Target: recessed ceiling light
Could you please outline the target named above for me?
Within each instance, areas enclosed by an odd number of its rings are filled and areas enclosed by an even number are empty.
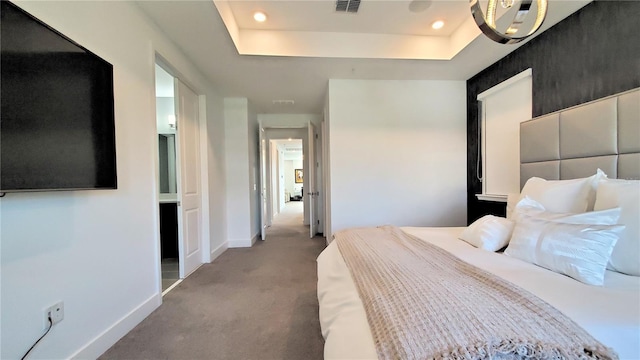
[[[258,22],[262,22],[266,21],[267,17],[265,13],[263,12],[258,11],[253,14],[253,16],[254,20]]]
[[[432,28],[437,30],[442,28],[444,25],[444,21],[440,20],[437,20],[439,21],[435,21],[432,25]]]

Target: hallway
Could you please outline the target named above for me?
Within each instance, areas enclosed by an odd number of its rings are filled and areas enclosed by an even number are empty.
[[[308,226],[303,226],[303,202],[290,202],[274,221],[274,225],[268,229],[267,241],[258,241],[253,247],[229,249],[213,262],[202,266],[164,297],[162,305],[111,348],[99,359],[210,359],[223,360],[246,359],[322,359],[324,341],[321,335],[318,314],[316,259],[325,246],[325,238],[317,236],[310,240]]]
[[[290,201],[285,203],[282,211],[278,214],[274,216],[273,221],[273,226],[289,226],[302,225],[304,216],[304,201]]]

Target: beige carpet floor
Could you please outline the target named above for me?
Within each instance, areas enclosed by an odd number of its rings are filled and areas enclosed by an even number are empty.
[[[205,264],[166,295],[161,306],[104,354],[99,359],[322,359],[324,343],[320,331],[316,290],[316,258],[325,246],[325,239],[321,237],[309,238],[308,228],[302,225],[301,202],[287,203],[286,211],[275,217],[273,226],[269,228],[266,242],[258,241],[252,248],[238,249],[229,249],[210,264]]]
[[[290,201],[285,203],[285,205],[283,209],[280,213],[275,215],[273,220],[273,224],[276,228],[269,228],[268,233],[275,231],[277,231],[279,227],[286,226],[298,226],[297,229],[300,230],[300,227],[303,223],[304,202],[300,201]],[[304,228],[308,231],[308,227]]]

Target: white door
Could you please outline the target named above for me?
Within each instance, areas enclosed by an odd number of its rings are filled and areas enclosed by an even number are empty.
[[[315,154],[315,145],[316,135],[314,126],[309,120],[308,125],[308,153],[307,151],[308,159],[308,168],[304,176],[307,178],[307,184],[309,188],[307,193],[309,204],[310,235],[311,239],[317,234],[318,216],[316,206],[317,194],[315,180],[316,179],[315,175],[317,160]]]
[[[202,264],[202,253],[201,249],[202,229],[200,159],[199,103],[197,95],[183,83],[176,79],[175,84],[177,123],[176,130],[178,137],[179,144],[177,148],[180,161],[179,168],[180,173],[178,187],[179,198],[178,217],[180,235],[179,249],[180,274],[183,279]]]
[[[261,240],[266,240],[267,217],[268,213],[267,195],[266,166],[266,156],[267,154],[266,141],[264,138],[264,130],[260,124],[259,144],[260,142],[260,195],[261,217]]]

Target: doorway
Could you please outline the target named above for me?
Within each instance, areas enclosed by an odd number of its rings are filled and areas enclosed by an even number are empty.
[[[156,121],[158,137],[159,183],[160,244],[161,254],[161,269],[162,289],[163,293],[176,285],[180,278],[178,214],[177,210],[178,198],[178,174],[176,144],[176,117],[174,84],[175,78],[156,63]]]
[[[203,237],[206,219],[203,219],[203,198],[201,170],[207,161],[202,161],[200,139],[205,119],[201,117],[201,104],[205,99],[177,77],[170,66],[158,56],[156,60],[156,114],[158,147],[158,177],[157,181],[159,209],[160,239],[160,275],[163,295],[169,291],[204,262],[206,253]]]
[[[299,222],[301,226],[304,221],[304,175],[303,152],[303,144],[302,139],[297,139],[290,138],[284,139],[270,140],[271,157],[269,166],[271,171],[271,192],[270,200],[274,224],[286,217],[286,222]]]
[[[289,205],[289,212],[301,207],[303,213],[303,225],[308,228],[310,239],[322,232],[322,211],[323,205],[318,202],[319,192],[322,182],[322,171],[321,144],[318,132],[309,120],[305,127],[265,128],[260,123],[260,136],[261,198],[262,240],[266,240],[267,228],[271,227],[275,219]],[[297,203],[298,207],[292,204]]]

